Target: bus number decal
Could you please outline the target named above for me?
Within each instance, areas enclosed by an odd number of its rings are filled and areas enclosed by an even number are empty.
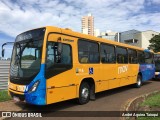
[[[124,73],[128,71],[128,65],[124,66],[122,66],[118,67],[118,74]]]

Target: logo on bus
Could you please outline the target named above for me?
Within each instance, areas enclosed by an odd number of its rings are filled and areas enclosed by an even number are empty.
[[[89,74],[93,74],[93,68],[89,68]]]
[[[124,73],[128,71],[128,65],[124,66],[122,66],[118,67],[118,74]]]

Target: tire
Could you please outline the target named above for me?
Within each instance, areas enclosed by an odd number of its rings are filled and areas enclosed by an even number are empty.
[[[82,105],[88,103],[90,99],[90,87],[87,82],[82,82],[80,86],[79,93],[78,103]]]
[[[141,75],[138,75],[137,78],[137,82],[133,85],[137,88],[140,88],[142,85],[142,79]]]

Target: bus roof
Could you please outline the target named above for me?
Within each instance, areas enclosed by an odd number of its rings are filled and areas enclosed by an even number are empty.
[[[45,27],[47,31],[48,32],[52,32],[64,34],[69,35],[74,37],[87,39],[92,41],[92,40],[94,41],[106,43],[115,45],[128,48],[139,50],[144,51],[145,49],[139,47],[133,46],[127,44],[121,43],[114,41],[101,38],[96,37],[89,35],[84,34],[77,32],[70,30],[72,29],[67,28],[65,29],[52,26],[45,26]],[[150,52],[152,52],[151,50]]]

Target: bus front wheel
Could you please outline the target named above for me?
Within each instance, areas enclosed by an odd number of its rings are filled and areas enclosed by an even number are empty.
[[[142,85],[142,79],[141,75],[138,75],[137,78],[137,82],[135,83],[135,87],[138,88],[140,88]]]
[[[90,87],[88,83],[86,82],[82,82],[80,86],[79,93],[78,103],[82,105],[83,104],[85,104],[89,102],[90,92]]]

